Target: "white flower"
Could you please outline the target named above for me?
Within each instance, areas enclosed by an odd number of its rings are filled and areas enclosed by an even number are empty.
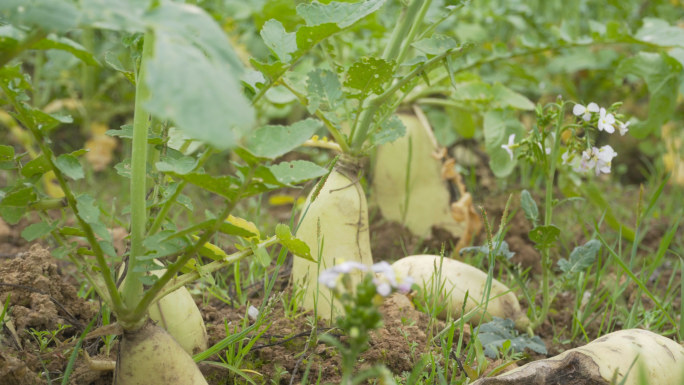
[[[576,104],[573,108],[573,114],[576,116],[582,116],[582,120],[589,121],[591,118],[591,113],[599,112],[599,107],[596,103],[592,102],[588,106],[584,106],[580,104]]]
[[[321,272],[319,275],[319,282],[324,285],[331,289],[334,289],[336,285],[338,279],[341,274],[346,274],[356,270],[364,271],[368,270],[367,266],[361,263],[353,261],[347,261],[334,266]]]
[[[252,305],[250,305],[247,312],[248,316],[253,320],[256,321],[257,317],[258,317],[259,313],[258,309]]]
[[[617,154],[610,145],[604,145],[600,149],[592,148],[596,156],[597,160],[595,167],[595,173],[597,176],[601,173],[610,173],[611,169],[611,162],[613,158],[617,156]]]
[[[564,164],[568,165],[572,167],[573,171],[580,173],[580,172],[584,172],[583,167],[582,169],[581,157],[574,153],[571,153],[569,150],[564,153],[561,156],[563,164]]]
[[[509,154],[511,161],[514,159],[513,148],[515,138],[515,134],[512,134],[509,136],[508,143],[500,146]]]
[[[375,277],[374,282],[377,289],[377,293],[382,296],[386,296],[390,294],[393,288],[403,293],[408,293],[414,280],[410,277],[397,277],[395,272],[391,265],[384,260],[373,265],[370,269],[374,272],[382,275]]]
[[[619,127],[618,127],[620,135],[623,136],[628,132],[628,127],[630,124],[630,122],[625,123],[619,122]]]
[[[583,151],[579,167],[576,171],[585,173],[592,169],[596,167],[597,162],[596,153],[599,150],[595,147],[591,148],[593,149],[588,149]]]
[[[603,130],[611,134],[615,131],[614,125],[616,121],[613,115],[609,113],[607,113],[605,109],[601,107],[600,112],[600,116],[598,122],[598,127],[599,131]]]

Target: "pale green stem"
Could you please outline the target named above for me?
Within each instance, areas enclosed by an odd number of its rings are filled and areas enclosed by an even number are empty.
[[[417,15],[415,18],[416,22],[412,23],[411,28],[407,36],[404,40],[406,43],[402,45],[400,50],[396,58],[396,62],[402,62],[409,49],[410,45],[414,40],[418,32],[422,25],[422,22],[433,0],[424,0],[421,5]],[[420,3],[418,0],[414,3]],[[411,4],[410,7],[415,5]]]
[[[397,23],[384,52],[382,58],[387,61],[393,61],[397,59],[403,44],[407,46],[412,42],[406,39],[413,25],[422,23],[422,19],[416,19],[419,15],[419,11],[424,0],[412,0],[401,16],[401,20]],[[350,137],[351,149],[354,154],[360,152],[367,137],[373,122],[373,118],[378,108],[380,103],[371,102],[367,99],[363,104],[351,131]]]
[[[560,103],[556,126],[554,130],[555,136],[554,142],[550,157],[550,162],[546,179],[545,188],[545,207],[544,226],[551,225],[552,221],[553,207],[553,189],[558,155],[561,139],[561,130],[564,118],[564,102]],[[549,247],[545,247],[540,250],[542,257],[541,263],[542,265],[542,307],[540,312],[532,324],[532,329],[538,327],[545,319],[548,314],[551,305],[550,286],[549,282],[550,278],[550,252]]]
[[[176,201],[178,197],[182,192],[184,188],[188,183],[188,182],[184,180],[179,183],[179,185],[174,193],[162,206],[162,207],[155,217],[154,221],[148,230],[147,233],[148,236],[155,234],[159,230],[163,224],[163,222],[172,206]],[[199,169],[208,159],[213,153],[212,149],[208,149],[201,155],[194,170]]]
[[[131,181],[130,187],[131,195],[131,209],[130,254],[127,269],[127,277],[123,284],[122,295],[125,306],[129,311],[135,308],[142,297],[143,287],[140,277],[145,274],[137,269],[139,259],[146,253],[143,243],[147,218],[146,198],[147,160],[148,143],[147,143],[150,114],[144,109],[143,104],[150,96],[146,83],[146,63],[152,56],[153,52],[154,36],[150,33],[146,33],[144,40],[141,59],[136,81],[136,94],[132,142]]]

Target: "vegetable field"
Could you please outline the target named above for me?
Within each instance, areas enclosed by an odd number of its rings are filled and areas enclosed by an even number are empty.
[[[680,385],[684,383],[684,229],[684,4],[677,0],[644,1],[270,0],[141,1],[125,0],[3,0],[0,4],[0,385],[20,384],[459,384]]]

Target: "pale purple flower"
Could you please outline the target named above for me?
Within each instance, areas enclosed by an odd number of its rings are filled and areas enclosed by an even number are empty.
[[[595,173],[597,176],[601,173],[610,173],[611,169],[611,163],[613,158],[617,156],[617,154],[610,145],[605,145],[599,149],[593,148],[597,161],[595,167]]]
[[[515,139],[515,134],[512,134],[509,136],[508,143],[500,146],[509,154],[511,161],[514,159],[513,148],[514,143]]]
[[[610,113],[608,113],[604,108],[600,108],[600,116],[598,122],[598,127],[599,131],[605,131],[611,134],[614,133],[615,129],[613,125],[616,123],[614,116]]]
[[[630,124],[630,122],[625,123],[621,122],[619,122],[619,126],[618,127],[620,135],[623,136],[628,132],[628,127]]]
[[[584,121],[591,121],[591,113],[599,112],[599,107],[596,103],[592,102],[587,106],[579,104],[575,104],[573,108],[573,114],[576,116],[581,116]]]
[[[353,261],[347,261],[334,266],[321,272],[319,275],[319,282],[324,285],[333,290],[336,286],[337,281],[340,275],[349,273],[355,270],[366,271],[368,270],[367,266],[361,263]]]

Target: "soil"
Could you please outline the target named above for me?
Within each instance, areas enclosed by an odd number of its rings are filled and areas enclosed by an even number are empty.
[[[0,220],[0,302],[9,298],[10,312],[0,334],[0,385],[44,384],[61,381],[75,342],[92,319],[96,319],[95,329],[103,324],[98,302],[84,300],[78,293],[81,285],[72,277],[73,267],[52,257],[46,246],[36,243],[28,244],[21,239],[20,232],[28,223],[10,227]],[[322,383],[338,383],[340,378],[341,360],[335,349],[311,337],[315,333],[329,333],[345,340],[340,331],[321,321],[314,323],[308,313],[294,313],[285,309],[286,298],[292,295],[287,280],[288,270],[279,276],[275,289],[281,294],[271,304],[270,325],[254,343],[249,354],[237,365],[258,383],[297,384],[305,376],[314,384],[319,377]],[[428,316],[415,309],[407,297],[396,295],[386,300],[382,306],[384,326],[371,335],[370,346],[359,361],[359,369],[382,363],[398,376],[411,371],[430,343],[429,339],[445,326],[439,321],[431,324]],[[399,224],[388,222],[373,212],[371,227],[373,255],[378,259],[393,260],[409,254],[438,253],[443,244],[447,255],[457,240],[435,235],[432,240],[417,239]],[[212,297],[196,298],[204,318],[211,346],[243,326],[243,319],[249,305],[259,306],[261,287],[251,287],[245,291],[249,293],[247,304],[236,307]],[[580,340],[562,344],[558,341],[559,331],[572,324],[572,315],[565,304],[575,302],[574,293],[560,293],[553,305],[548,321],[539,328],[538,334],[546,343],[550,356],[584,343]],[[509,223],[505,238],[515,255],[514,262],[535,272],[540,272],[540,256],[527,236],[530,226],[521,210],[516,210]],[[111,384],[111,371],[93,369],[80,353],[69,381],[73,384]],[[106,350],[101,338],[84,341],[83,348],[97,364],[106,366],[116,360],[116,341]],[[210,384],[232,384],[239,380],[233,373],[204,361],[200,367]],[[489,196],[476,203],[485,206],[490,223],[498,225],[508,196]],[[653,280],[660,286],[668,283],[672,273],[671,269],[654,272]],[[668,227],[655,225],[647,236],[647,242],[660,239]],[[57,331],[53,339],[40,348],[37,337],[40,332]],[[599,334],[600,319],[595,324],[589,324],[586,331],[590,339]],[[633,287],[626,287],[624,298],[626,304],[635,302]],[[528,351],[527,358],[520,363],[546,357]],[[482,244],[485,238],[480,234],[473,244]],[[675,299],[672,306],[679,309],[682,299]],[[220,363],[219,355],[209,359]],[[466,327],[465,344],[470,337]],[[498,364],[490,359],[490,368]],[[71,325],[63,330],[59,325]]]

